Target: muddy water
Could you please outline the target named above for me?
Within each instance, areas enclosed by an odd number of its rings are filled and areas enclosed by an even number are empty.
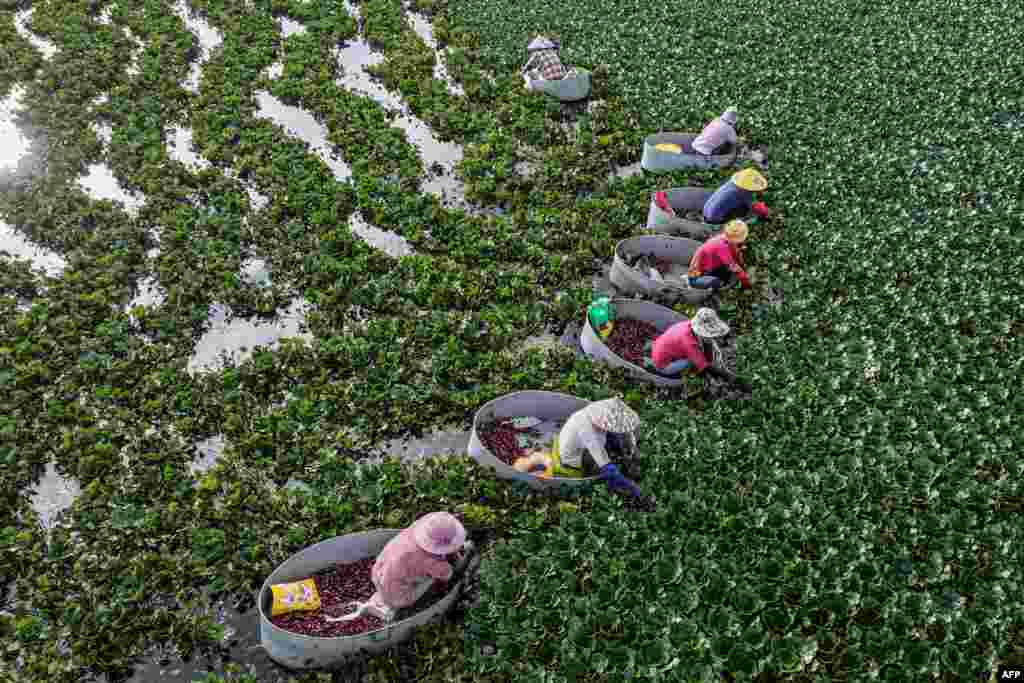
[[[199,340],[187,366],[189,372],[217,369],[222,364],[222,356],[226,355],[239,363],[251,356],[253,347],[258,346],[274,347],[279,340],[286,338],[313,339],[308,333],[303,331],[305,314],[310,304],[303,301],[295,301],[281,314],[277,323],[264,323],[242,319],[237,319],[229,322],[230,312],[227,307],[215,304],[211,306],[209,318],[210,328]]]
[[[39,35],[32,32],[31,27],[31,22],[33,9],[29,8],[16,13],[14,21],[16,30],[21,37],[31,43],[33,47],[41,53],[44,60],[49,61],[56,53],[58,48],[55,44]]]
[[[28,240],[6,223],[0,221],[0,252],[6,251],[13,256],[31,261],[34,268],[42,269],[51,277],[58,277],[67,265],[66,260],[58,254],[38,246]]]
[[[334,153],[333,146],[328,140],[328,130],[307,111],[285,104],[265,91],[259,91],[255,94],[259,109],[257,116],[271,121],[282,128],[289,134],[307,143],[313,152],[317,154],[332,171],[336,179],[343,182],[352,176],[350,167]]]
[[[189,75],[182,85],[187,90],[194,93],[198,92],[202,68],[213,52],[223,41],[222,35],[207,22],[199,16],[192,13],[185,0],[179,0],[174,6],[174,12],[183,22],[188,30],[197,36],[200,53],[198,57],[191,65]]]
[[[405,463],[414,463],[433,457],[451,454],[461,456],[467,453],[471,432],[460,426],[451,425],[440,429],[436,429],[420,437],[407,436],[390,440],[369,449],[374,456],[361,461],[368,464],[381,462],[385,456],[396,458]]]

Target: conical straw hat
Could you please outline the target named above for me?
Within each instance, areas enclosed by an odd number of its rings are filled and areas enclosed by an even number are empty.
[[[588,413],[593,424],[603,430],[614,433],[626,433],[635,430],[641,423],[639,416],[619,398],[613,398],[592,403],[585,409]]]
[[[738,172],[733,177],[733,181],[737,187],[752,192],[763,192],[768,186],[768,181],[755,169],[749,168]]]

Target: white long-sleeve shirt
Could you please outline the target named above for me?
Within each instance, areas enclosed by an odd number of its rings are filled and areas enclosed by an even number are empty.
[[[560,431],[558,443],[559,457],[562,466],[577,469],[582,469],[582,459],[584,451],[589,451],[599,469],[610,462],[606,449],[606,433],[594,427],[589,415],[585,411],[581,410],[573,414],[567,421]]]

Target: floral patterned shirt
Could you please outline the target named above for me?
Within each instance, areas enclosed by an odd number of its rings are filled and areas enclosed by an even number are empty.
[[[444,559],[439,559],[424,551],[417,545],[413,537],[411,527],[401,532],[388,543],[378,557],[372,571],[372,580],[383,602],[390,607],[397,609],[413,604],[417,598],[417,588],[423,579],[430,578],[446,581],[452,579],[453,567]]]

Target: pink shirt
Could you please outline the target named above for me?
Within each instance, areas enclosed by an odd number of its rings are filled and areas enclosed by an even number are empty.
[[[699,372],[710,365],[705,355],[701,350],[699,342],[691,330],[691,322],[688,320],[673,324],[652,343],[652,359],[656,367],[661,369],[673,362],[684,358],[688,359]]]
[[[391,608],[403,608],[416,602],[416,583],[424,577],[430,577],[444,581],[450,580],[453,572],[452,566],[445,560],[435,558],[421,549],[415,542],[410,527],[401,532],[388,543],[379,555],[372,571],[372,580],[383,601]]]
[[[711,154],[714,150],[723,144],[728,143],[735,145],[737,141],[736,133],[733,126],[724,121],[720,117],[713,120],[705,127],[697,138],[693,141],[692,146],[697,152],[707,155]]]
[[[742,268],[738,262],[732,246],[724,236],[720,235],[709,239],[700,246],[691,260],[689,273],[690,277],[698,277],[703,274],[714,270],[722,266],[726,266],[734,273],[742,273]]]

